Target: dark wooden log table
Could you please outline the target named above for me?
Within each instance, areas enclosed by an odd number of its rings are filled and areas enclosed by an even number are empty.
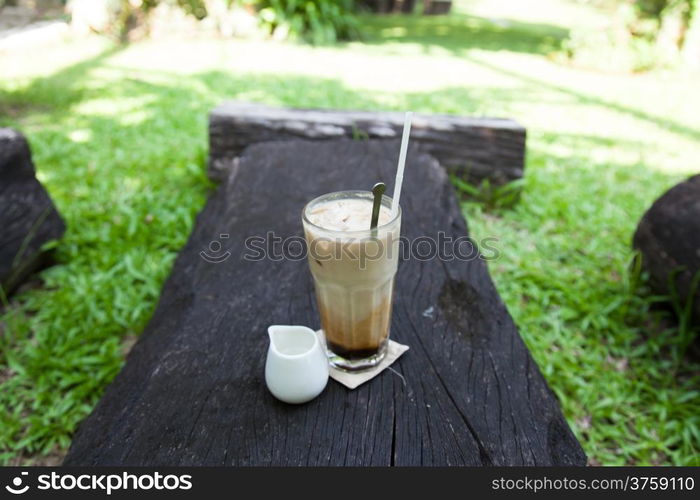
[[[64,464],[73,465],[377,465],[585,465],[586,458],[498,294],[483,260],[405,259],[399,265],[391,336],[412,348],[392,366],[401,377],[389,370],[352,392],[332,380],[319,398],[298,407],[275,401],[264,385],[263,371],[268,340],[265,329],[271,324],[319,325],[310,275],[305,260],[246,260],[246,238],[254,236],[301,237],[301,209],[308,200],[323,193],[345,189],[367,189],[379,179],[387,181],[391,192],[399,142],[338,140],[320,142],[305,141],[271,142],[251,146],[244,152],[232,173],[208,202],[164,287],[157,311],[124,366],[91,415],[80,426]],[[467,235],[467,227],[445,172],[433,157],[410,148],[402,198],[404,235],[410,240],[426,236],[436,238],[439,230],[454,238]]]

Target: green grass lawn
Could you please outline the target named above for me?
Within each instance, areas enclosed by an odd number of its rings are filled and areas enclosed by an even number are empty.
[[[474,237],[497,236],[501,257],[489,265],[499,290],[592,464],[700,464],[700,363],[684,352],[693,332],[681,330],[651,306],[658,299],[644,294],[644,282],[632,268],[630,241],[638,219],[657,196],[700,166],[700,99],[697,76],[666,72],[641,75],[604,74],[563,66],[551,58],[573,22],[594,22],[598,12],[561,0],[540,0],[544,9],[513,9],[519,2],[463,3],[450,18],[366,18],[363,41],[322,48],[268,42],[190,39],[156,40],[118,48],[98,38],[0,54],[0,125],[20,128],[29,138],[40,177],[67,221],[68,231],[56,248],[58,264],[40,273],[40,286],[27,287],[3,309],[0,327],[0,463],[40,463],[57,459],[69,445],[72,434],[123,364],[125,354],[150,317],[169,269],[211,187],[205,176],[208,110],[227,98],[303,107],[413,110],[417,112],[513,117],[528,128],[527,168],[520,201],[513,206],[465,201],[464,210]]]

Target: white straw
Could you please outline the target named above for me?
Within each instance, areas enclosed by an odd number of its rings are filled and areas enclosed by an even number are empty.
[[[406,112],[403,131],[398,164],[392,201],[392,218],[395,216],[398,210],[401,191],[403,181],[406,157],[411,125],[412,112]]]

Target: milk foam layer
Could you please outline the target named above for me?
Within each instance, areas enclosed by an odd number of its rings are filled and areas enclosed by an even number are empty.
[[[332,200],[321,203],[311,209],[307,216],[312,223],[325,229],[337,231],[358,231],[367,230],[370,228],[372,209],[372,201],[369,199],[362,199],[351,198]],[[381,206],[378,225],[380,226],[392,220],[390,210],[385,206]]]

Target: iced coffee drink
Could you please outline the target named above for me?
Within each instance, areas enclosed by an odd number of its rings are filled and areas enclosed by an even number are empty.
[[[308,251],[308,262],[314,281],[318,307],[330,362],[337,367],[348,370],[359,370],[375,366],[385,355],[390,329],[394,277],[397,270],[401,216],[400,209],[392,216],[390,198],[383,196],[377,229],[370,230],[373,194],[365,191],[344,191],[321,196],[308,203],[303,212],[303,222]]]

